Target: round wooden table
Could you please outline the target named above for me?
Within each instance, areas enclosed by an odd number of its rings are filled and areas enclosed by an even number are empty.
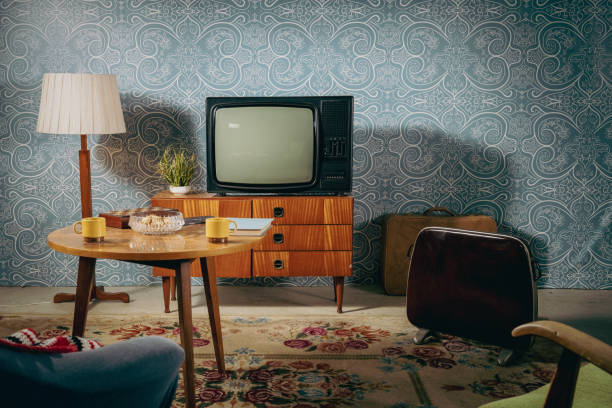
[[[71,225],[48,234],[48,243],[50,248],[63,253],[79,256],[76,296],[73,323],[73,336],[83,336],[86,323],[90,293],[94,282],[95,259],[112,259],[175,270],[178,296],[178,309],[181,343],[185,351],[184,379],[186,400],[184,404],[188,407],[195,407],[195,394],[191,297],[190,264],[199,257],[215,354],[218,370],[225,371],[224,357],[214,262],[205,260],[210,257],[235,253],[254,248],[265,236],[231,236],[226,244],[209,243],[205,236],[205,224],[186,226],[176,233],[165,235],[144,235],[129,229],[107,228],[107,233],[103,242],[97,243],[86,243],[80,234],[75,234]]]

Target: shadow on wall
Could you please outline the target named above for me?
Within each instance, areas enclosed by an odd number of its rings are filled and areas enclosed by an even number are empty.
[[[180,110],[175,106],[157,100],[153,102],[145,97],[138,98],[126,93],[121,98],[124,109],[124,115],[127,131],[125,135],[109,135],[101,137],[94,155],[94,159],[106,173],[100,175],[109,194],[119,185],[126,194],[132,192],[138,196],[133,196],[137,201],[129,205],[149,204],[152,196],[157,192],[168,188],[157,172],[157,165],[166,147],[172,146],[184,148],[196,155],[198,164],[194,178],[194,186],[201,185],[205,169],[203,162],[204,154],[202,150],[204,139],[204,128],[200,130],[189,113]]]
[[[204,130],[200,130],[189,113],[180,110],[175,106],[157,100],[153,103],[148,97],[136,97],[130,94],[121,94],[127,132],[123,134],[95,136],[90,146],[91,153],[93,201],[94,213],[149,206],[154,195],[168,187],[157,172],[157,165],[166,147],[171,146],[185,148],[196,155],[198,164],[192,185],[197,188],[203,188],[205,169],[202,158],[206,157],[202,149]],[[160,282],[159,278],[152,276],[150,267],[129,264],[108,260],[101,260],[96,269],[98,281],[107,284],[118,282],[127,285],[147,285],[153,282]]]
[[[381,143],[382,149],[368,157],[355,156],[358,161],[354,182],[355,204],[354,263],[366,270],[374,270],[373,275],[381,279],[382,227],[386,214],[421,214],[430,207],[445,207],[457,215],[480,214],[491,216],[498,225],[498,232],[514,236],[520,239],[530,248],[534,259],[533,248],[542,248],[546,243],[527,228],[529,224],[525,195],[520,188],[520,182],[528,168],[524,169],[516,166],[513,156],[504,154],[508,147],[502,145],[504,129],[496,129],[484,119],[480,124],[453,135],[426,126],[410,127],[392,132],[389,138]],[[364,163],[372,163],[366,166],[359,167]]]

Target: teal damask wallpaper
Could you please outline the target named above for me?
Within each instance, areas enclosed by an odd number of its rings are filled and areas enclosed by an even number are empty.
[[[154,169],[165,146],[178,144],[194,149],[202,165],[205,155],[203,109],[207,95],[312,95],[349,94],[355,97],[354,165],[355,225],[354,277],[348,282],[365,285],[379,279],[382,214],[421,211],[432,206],[445,206],[458,213],[484,213],[495,217],[501,231],[524,239],[542,268],[541,287],[612,289],[612,101],[612,4],[604,0],[361,0],[236,0],[214,1],[176,0],[66,0],[0,1],[0,206],[0,285],[75,285],[76,259],[51,251],[45,242],[48,232],[79,219],[78,138],[35,133],[42,74],[48,72],[116,73],[128,130],[125,135],[91,136],[94,212],[148,205],[151,195],[165,188]],[[153,281],[149,269],[103,261],[98,268],[98,282],[108,285],[146,285]],[[328,283],[324,278],[224,281],[231,284],[312,285]],[[195,184],[204,189],[204,171],[201,166]]]

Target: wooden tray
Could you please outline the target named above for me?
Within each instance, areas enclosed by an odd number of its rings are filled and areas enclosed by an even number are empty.
[[[166,210],[179,211],[175,209],[171,209],[163,207],[143,207],[141,208],[127,209],[123,210],[113,211],[105,213],[100,213],[99,216],[106,218],[106,226],[123,229],[131,228],[128,226],[130,215],[136,213],[146,211],[162,211]]]

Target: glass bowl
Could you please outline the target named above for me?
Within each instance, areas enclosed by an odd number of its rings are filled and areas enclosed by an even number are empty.
[[[155,210],[149,211],[140,212],[130,215],[128,226],[133,230],[146,235],[161,235],[173,233],[181,229],[184,224],[184,219],[181,212],[172,210]]]
[[[129,240],[129,247],[137,251],[152,252],[163,251],[161,252],[170,251],[176,251],[185,249],[186,242],[184,237],[178,234],[164,235],[148,235],[138,234]]]

